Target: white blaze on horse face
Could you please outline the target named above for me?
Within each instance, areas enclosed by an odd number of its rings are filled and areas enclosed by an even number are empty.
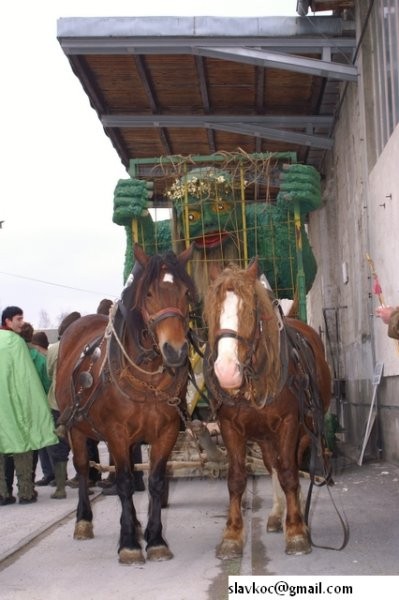
[[[174,279],[172,274],[168,272],[166,272],[163,278],[163,282],[167,282],[172,283],[174,282]]]
[[[217,356],[214,366],[216,376],[222,388],[236,388],[241,386],[242,380],[242,375],[238,359],[238,344],[237,339],[230,337],[223,337],[218,341]],[[238,332],[238,312],[240,300],[234,292],[228,290],[223,304],[221,312],[219,325],[220,329],[227,329]]]

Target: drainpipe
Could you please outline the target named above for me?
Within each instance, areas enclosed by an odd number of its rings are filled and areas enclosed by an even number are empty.
[[[306,16],[308,12],[310,0],[297,0],[297,4],[296,11],[299,16]]]

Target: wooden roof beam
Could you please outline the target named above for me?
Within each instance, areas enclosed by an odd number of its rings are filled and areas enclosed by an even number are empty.
[[[202,57],[196,56],[195,59],[196,66],[200,88],[201,97],[205,114],[209,114],[211,110],[208,91],[208,85],[206,72],[204,63],[204,59]],[[207,131],[208,143],[212,154],[216,152],[216,147],[215,138],[214,134],[212,130],[208,129]]]
[[[135,56],[136,65],[140,78],[148,99],[150,107],[153,113],[159,113],[159,105],[157,101],[155,92],[154,92],[152,83],[151,83],[147,68],[143,57],[139,55]],[[164,149],[164,153],[168,155],[172,153],[171,150],[166,131],[160,128],[159,132],[161,143]]]

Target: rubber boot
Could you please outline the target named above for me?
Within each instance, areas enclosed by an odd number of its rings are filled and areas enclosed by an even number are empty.
[[[0,453],[0,506],[3,506],[9,504],[15,503],[16,498],[12,496],[12,490],[10,494],[10,492],[7,477],[7,472],[6,467],[8,456]],[[14,477],[14,469],[13,467],[12,477]]]
[[[14,459],[15,471],[17,479],[18,494],[20,503],[28,503],[35,502],[37,497],[32,479],[33,453],[31,451],[23,453],[14,453]]]
[[[67,462],[56,462],[54,465],[54,472],[56,484],[56,490],[51,496],[52,499],[64,499],[68,496],[66,494],[65,488],[67,477]]]

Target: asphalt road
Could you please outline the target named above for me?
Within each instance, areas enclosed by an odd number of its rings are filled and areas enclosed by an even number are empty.
[[[227,506],[227,488],[225,480],[199,479],[176,479],[171,482],[170,506],[163,511],[164,532],[174,556],[170,561],[133,566],[123,566],[118,563],[117,550],[120,511],[118,497],[101,495],[99,488],[93,502],[95,539],[76,542],[73,538],[77,490],[68,490],[67,500],[50,500],[51,487],[39,488],[39,501],[32,505],[15,505],[0,507],[0,599],[5,600],[70,600],[75,598],[90,599],[157,600],[224,600],[227,596],[228,575],[397,575],[399,550],[399,468],[385,463],[369,463],[359,467],[351,464],[335,471],[335,485],[329,490],[325,487],[315,489],[311,515],[312,540],[316,545],[339,547],[344,536],[338,513],[345,514],[350,527],[350,538],[345,550],[331,550],[315,547],[310,555],[286,556],[282,534],[268,534],[265,530],[266,515],[271,505],[271,480],[268,476],[250,477],[244,502],[247,537],[244,555],[241,560],[221,561],[214,556],[224,526]],[[145,525],[148,499],[145,491],[134,496],[139,519]],[[301,479],[305,493],[309,481]]]

